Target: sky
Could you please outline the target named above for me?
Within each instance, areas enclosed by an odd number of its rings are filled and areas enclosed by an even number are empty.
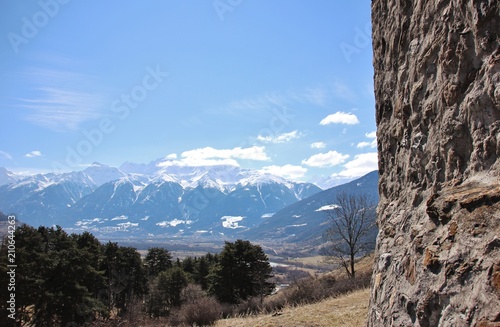
[[[372,57],[370,33],[370,1],[294,0],[206,0],[188,1],[158,0],[144,1],[48,0],[32,1],[2,0],[0,15],[0,166],[17,173],[80,171],[95,161],[115,167],[125,162],[146,163],[161,158],[171,165],[211,165],[228,164],[265,171],[296,181],[313,181],[329,178],[344,180],[360,176],[377,168]]]

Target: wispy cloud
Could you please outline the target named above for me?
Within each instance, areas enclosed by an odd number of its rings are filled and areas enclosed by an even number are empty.
[[[297,104],[305,104],[318,107],[325,107],[335,99],[337,98],[350,99],[354,98],[354,95],[347,85],[339,82],[336,82],[331,84],[308,87],[298,90],[275,92],[271,92],[263,95],[251,97],[230,102],[226,109],[230,112],[234,113],[242,111],[255,111],[267,109],[275,107],[282,107],[291,106]]]
[[[331,114],[329,115],[320,121],[320,125],[337,124],[341,124],[352,125],[359,124],[359,120],[358,120],[357,116],[351,113],[339,112],[335,112],[337,113]]]
[[[272,94],[268,94],[261,96],[234,101],[230,102],[228,106],[228,110],[233,113],[243,111],[254,111],[276,107],[283,107],[288,105],[292,100],[283,94],[274,93]]]
[[[96,77],[61,69],[31,68],[19,74],[31,83],[31,88],[26,90],[26,96],[22,98],[18,98],[18,107],[26,109],[25,119],[37,125],[50,129],[59,131],[72,130],[77,129],[81,123],[101,117],[101,111],[104,106],[104,102],[103,98],[96,89]]]
[[[26,154],[25,157],[30,158],[38,157],[42,156],[42,155],[41,151],[35,150],[34,151],[30,151],[32,152]]]
[[[102,104],[101,99],[94,94],[87,93],[59,88],[39,88],[36,96],[19,100],[23,103],[20,106],[29,110],[25,117],[29,121],[35,124],[54,130],[70,130],[77,129],[81,123],[90,120],[97,119],[101,116],[100,111]]]
[[[331,95],[328,89],[326,89],[323,87],[317,87],[313,88],[307,88],[299,97],[299,99],[305,100],[306,102],[317,105],[318,106],[322,106],[326,105]]]
[[[257,140],[264,143],[275,143],[273,144],[282,143],[286,143],[294,139],[297,139],[303,136],[303,134],[296,130],[293,131],[288,133],[284,133],[276,135],[263,136],[261,135],[257,136]]]
[[[333,95],[337,98],[345,99],[350,101],[354,101],[356,97],[353,91],[346,84],[339,81],[337,81],[331,84],[331,88]]]
[[[1,156],[9,160],[13,160],[13,157],[8,153],[4,151],[0,151],[0,156]]]

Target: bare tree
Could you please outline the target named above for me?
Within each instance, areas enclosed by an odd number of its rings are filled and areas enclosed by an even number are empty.
[[[361,194],[338,193],[336,196],[335,204],[332,204],[330,210],[326,211],[331,224],[326,233],[327,240],[330,242],[326,252],[334,259],[337,259],[341,266],[344,267],[349,277],[355,278],[355,258],[370,251],[374,248],[376,234],[375,213],[376,203],[370,199],[367,195]]]

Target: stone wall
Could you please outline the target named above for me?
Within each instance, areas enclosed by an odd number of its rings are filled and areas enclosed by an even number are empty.
[[[372,15],[376,111],[380,179],[379,184],[380,202],[378,210],[379,235],[377,243],[368,326],[500,326],[500,0],[372,0]]]

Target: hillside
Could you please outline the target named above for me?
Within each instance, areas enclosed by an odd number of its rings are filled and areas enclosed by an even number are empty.
[[[250,326],[257,327],[279,327],[283,326],[292,327],[306,326],[311,327],[357,327],[365,325],[370,293],[369,289],[363,289],[335,298],[330,299],[314,304],[296,307],[288,307],[283,310],[280,315],[273,316],[271,314],[245,318],[236,318],[220,320],[216,323],[215,327],[246,327]]]
[[[215,326],[218,327],[245,327],[249,326],[270,327],[286,326],[295,327],[303,326],[320,327],[353,327],[364,326],[366,323],[370,293],[368,289],[360,289],[315,303],[293,307],[294,306],[286,306],[283,310],[279,311],[279,315],[265,314],[241,318],[235,318],[219,320]],[[356,264],[356,268],[359,274],[370,275],[372,270],[374,257],[372,254],[359,260]],[[325,274],[321,277],[333,278],[339,283],[348,278],[343,268],[339,268]],[[275,296],[281,296],[279,293]]]
[[[265,220],[258,226],[247,233],[246,236],[252,239],[277,239],[284,240],[288,243],[309,241],[315,241],[315,243],[323,243],[322,236],[327,226],[328,218],[327,214],[328,206],[335,204],[336,195],[344,192],[348,194],[362,194],[371,199],[375,205],[378,201],[378,171],[374,171],[364,176],[345,184],[340,185],[317,193],[309,197],[288,206],[284,208]],[[373,239],[377,236],[373,234]]]

